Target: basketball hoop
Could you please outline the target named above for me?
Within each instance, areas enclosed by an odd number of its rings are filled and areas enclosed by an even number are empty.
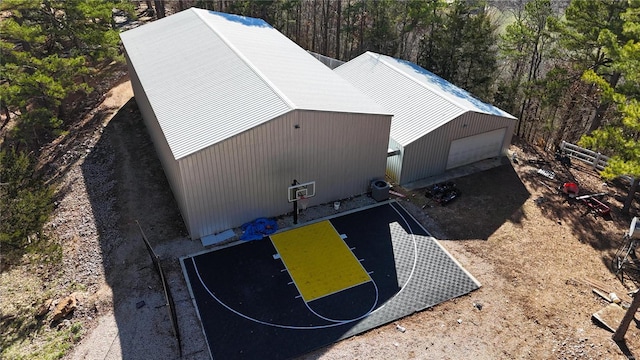
[[[304,183],[300,183],[294,179],[292,183],[288,188],[287,195],[287,199],[289,203],[293,203],[293,223],[296,224],[298,223],[298,215],[301,211],[306,209],[308,205],[308,198],[314,197],[316,193],[315,188],[315,181],[308,182]]]
[[[309,198],[302,196],[300,197],[299,197],[297,201],[299,206],[301,210],[306,210],[307,206],[308,206]]]

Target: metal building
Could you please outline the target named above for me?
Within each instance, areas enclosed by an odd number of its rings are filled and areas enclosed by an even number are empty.
[[[316,196],[310,199],[309,206],[365,193],[372,179],[384,177],[391,114],[262,20],[192,8],[121,34],[135,97],[191,237],[198,238],[240,225],[257,217],[277,216],[292,211],[287,199],[289,185],[295,179],[300,182],[316,181]]]
[[[394,114],[391,127],[389,143],[390,153],[387,162],[387,174],[401,185],[443,173],[447,170],[506,153],[509,146],[516,121],[515,117],[491,105],[484,103],[465,91],[413,63],[370,52],[366,52],[358,57],[338,67],[333,71],[339,74]]]

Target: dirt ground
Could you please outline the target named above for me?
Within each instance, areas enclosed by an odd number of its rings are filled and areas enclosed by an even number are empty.
[[[623,285],[610,270],[611,260],[632,220],[619,214],[624,188],[604,183],[593,170],[575,163],[568,171],[548,157],[549,165],[531,164],[525,160],[547,156],[523,145],[512,145],[511,152],[517,153],[518,162],[454,180],[463,195],[445,207],[425,198],[422,190],[409,192],[397,187],[393,189],[407,196],[397,198],[483,286],[475,292],[300,357],[306,359],[622,359],[640,355],[640,322],[632,322],[623,345],[611,341],[612,333],[592,320],[592,314],[609,303],[593,293],[588,281],[598,281],[629,302],[627,291],[637,287],[630,279]],[[209,353],[179,263],[179,257],[205,250],[198,240],[189,240],[160,164],[143,124],[127,81],[116,86],[92,115],[100,120],[88,121],[84,131],[51,166],[60,170],[58,207],[48,229],[64,244],[63,268],[48,285],[62,297],[74,282],[79,304],[71,319],[84,325],[84,337],[64,359],[176,359],[180,357],[160,281],[141,238],[141,228],[151,243],[164,268],[176,304],[183,359],[208,359]],[[585,214],[586,206],[564,202],[556,189],[562,179],[576,179],[584,193],[609,192],[605,200],[613,208],[611,218]],[[331,204],[306,210],[302,221],[332,212]],[[374,202],[367,195],[343,202],[342,210]],[[557,173],[556,180],[548,180],[535,172],[539,166],[549,166]],[[15,267],[8,272],[29,272],[25,268]],[[283,217],[279,222],[285,226],[290,219]],[[396,324],[407,329],[403,332],[397,330]]]

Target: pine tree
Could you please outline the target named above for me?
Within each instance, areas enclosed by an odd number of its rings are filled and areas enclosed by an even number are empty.
[[[119,57],[119,37],[114,25],[112,11],[115,7],[131,10],[131,4],[114,1],[89,1],[77,0],[55,1],[34,1],[6,0],[0,4],[0,9],[5,15],[0,23],[0,52],[0,102],[6,125],[12,116],[17,124],[12,130],[16,140],[28,144],[43,144],[64,122],[64,100],[76,92],[89,92],[92,88],[83,80],[94,72],[93,65],[111,61]]]
[[[631,0],[626,11],[619,16],[623,22],[621,34],[625,42],[613,31],[605,29],[600,32],[598,40],[602,45],[603,55],[611,59],[610,66],[611,70],[620,74],[619,80],[614,87],[605,75],[597,73],[595,69],[588,69],[583,76],[584,80],[597,86],[601,92],[604,100],[616,105],[617,115],[615,120],[581,139],[580,145],[600,151],[610,151],[614,154],[601,174],[604,178],[609,179],[622,175],[631,175],[634,179],[622,211],[628,214],[640,177],[640,101],[640,0]]]
[[[515,21],[507,26],[505,32],[501,37],[500,45],[501,57],[506,60],[508,64],[507,69],[508,75],[499,86],[498,100],[497,105],[512,113],[519,119],[516,131],[517,136],[523,136],[523,125],[530,121],[528,111],[533,100],[531,96],[535,91],[533,87],[540,77],[543,63],[550,50],[552,35],[549,28],[549,22],[555,19],[550,0],[533,0],[525,5],[524,10],[515,14]]]
[[[439,2],[424,4],[432,7],[431,24],[421,40],[418,58],[418,64],[451,82],[464,88],[485,101],[491,101],[495,76],[497,69],[497,27],[486,10],[486,4],[482,1],[467,1],[457,0],[446,6]]]

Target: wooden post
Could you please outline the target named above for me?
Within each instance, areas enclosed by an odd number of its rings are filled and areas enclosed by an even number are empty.
[[[629,326],[637,311],[640,306],[640,291],[636,291],[632,302],[616,331],[612,337],[614,341],[621,341],[623,340]]]

